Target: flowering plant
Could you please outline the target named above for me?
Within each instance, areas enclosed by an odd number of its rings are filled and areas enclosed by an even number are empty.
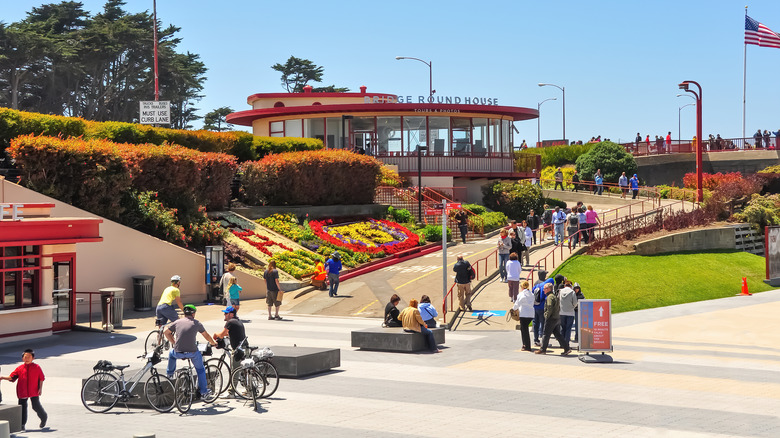
[[[394,254],[419,245],[419,236],[399,224],[386,220],[376,219],[340,225],[333,225],[331,218],[323,221],[310,221],[309,225],[313,233],[321,239],[336,246],[343,247],[353,251],[376,254],[381,252],[389,254]]]

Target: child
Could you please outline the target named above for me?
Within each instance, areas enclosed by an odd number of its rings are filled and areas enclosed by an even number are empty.
[[[18,403],[22,408],[22,430],[24,431],[27,418],[27,399],[32,398],[32,407],[40,419],[40,429],[45,428],[48,416],[40,403],[39,397],[42,393],[42,385],[45,378],[43,373],[39,365],[33,363],[34,357],[34,351],[31,349],[26,349],[22,355],[23,364],[16,368],[9,376],[5,377],[0,376],[0,380],[7,380],[13,382],[17,381],[17,391]]]
[[[229,301],[230,301],[229,305],[234,307],[237,313],[240,306],[239,294],[242,289],[241,286],[238,285],[236,276],[229,279]]]

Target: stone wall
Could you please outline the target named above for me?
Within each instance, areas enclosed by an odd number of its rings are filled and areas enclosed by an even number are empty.
[[[663,253],[685,251],[705,251],[719,249],[735,249],[735,235],[733,227],[722,227],[724,228],[705,229],[680,232],[634,244],[635,255],[653,255]]]

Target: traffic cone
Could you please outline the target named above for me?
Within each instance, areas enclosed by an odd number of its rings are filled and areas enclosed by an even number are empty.
[[[753,294],[749,293],[746,277],[742,277],[742,287],[740,296],[749,296]]]

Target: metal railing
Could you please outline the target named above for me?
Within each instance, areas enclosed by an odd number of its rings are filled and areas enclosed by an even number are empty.
[[[95,295],[99,298],[98,305],[102,305],[102,300],[101,296],[102,292],[81,292],[75,291],[73,295],[77,298],[76,301],[76,315],[78,315],[78,307],[79,303],[78,299],[78,295],[87,295],[88,297],[86,301],[88,301],[89,310],[88,314],[89,320],[89,328],[92,328],[93,319],[93,312],[92,308],[93,302],[93,296]],[[112,305],[111,300],[113,300],[113,296],[109,298],[107,313],[107,320],[109,323],[112,321],[112,317],[111,313],[112,309]]]
[[[496,249],[485,257],[470,264],[474,269],[476,274],[472,282],[478,282],[489,276],[489,266],[492,265],[494,270],[498,269],[498,250]],[[447,312],[454,310],[454,292],[457,284],[454,282],[443,299],[442,309],[443,321],[446,325],[447,319]],[[489,263],[489,259],[493,259],[493,263]],[[449,297],[449,309],[447,301]]]
[[[375,203],[391,205],[395,208],[401,208],[406,209],[412,213],[415,218],[418,217],[419,202],[417,197],[418,193],[416,187],[406,188],[400,188],[381,186],[376,189]],[[441,203],[444,198],[449,203],[456,202],[446,197],[443,188],[430,188],[424,187],[422,191],[422,215],[425,224],[441,225],[441,215],[425,215],[425,210],[434,209],[435,204]],[[479,216],[467,209],[463,209],[469,214],[469,230],[472,235],[484,235],[484,221]],[[457,221],[453,218],[448,216],[447,226],[452,230],[454,236],[457,229]],[[456,188],[448,188],[454,191]]]
[[[762,137],[761,146],[757,146],[757,141],[754,137],[740,138],[716,138],[716,137],[704,139],[703,146],[705,152],[737,151],[758,150],[774,150],[780,147],[780,141],[776,136],[769,139],[768,145]],[[639,142],[621,143],[625,150],[635,156],[658,155],[664,154],[687,153],[691,153],[695,152],[694,146],[692,140],[673,140],[669,146],[664,142],[658,142],[652,141],[648,143],[644,141]]]

